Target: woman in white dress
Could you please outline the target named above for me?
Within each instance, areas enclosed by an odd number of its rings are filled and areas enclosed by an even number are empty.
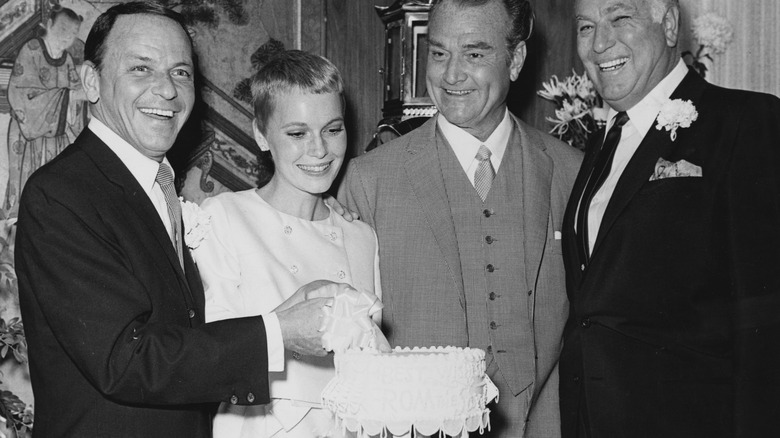
[[[257,72],[253,79],[252,89],[255,117],[253,128],[256,141],[262,150],[271,152],[275,168],[272,180],[260,188],[233,193],[224,193],[205,200],[201,207],[211,215],[211,233],[195,251],[195,257],[204,282],[206,297],[206,316],[208,321],[270,313],[304,284],[320,279],[349,284],[359,291],[368,291],[381,297],[376,234],[367,224],[358,221],[348,222],[323,202],[322,194],[329,189],[343,162],[346,150],[343,83],[337,68],[325,58],[299,51],[287,51],[277,56]],[[270,374],[271,404],[244,407],[222,403],[214,423],[215,438],[262,437],[295,437],[306,438],[340,436],[330,412],[320,407],[320,392],[334,374],[332,355],[321,357],[301,357],[285,351],[284,372]]]

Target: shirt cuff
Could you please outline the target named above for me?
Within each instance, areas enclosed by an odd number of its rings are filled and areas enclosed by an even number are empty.
[[[262,316],[265,327],[267,342],[268,372],[280,372],[284,371],[285,358],[284,357],[284,346],[281,329],[277,315],[273,312]]]

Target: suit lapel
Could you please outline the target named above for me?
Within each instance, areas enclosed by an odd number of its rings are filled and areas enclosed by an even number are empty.
[[[406,174],[422,211],[428,219],[428,223],[453,277],[461,304],[465,306],[465,294],[456,234],[453,220],[444,183],[441,166],[438,159],[436,144],[436,117],[433,117],[411,135],[406,146],[408,157],[404,166]]]
[[[547,239],[548,223],[550,212],[551,186],[553,170],[552,160],[545,151],[544,143],[536,132],[525,128],[523,123],[513,116],[514,130],[507,151],[511,148],[521,157],[521,175],[512,175],[512,179],[520,178],[523,183],[510,185],[512,189],[522,190],[522,226],[524,241],[526,289],[533,287],[533,281],[536,279]],[[502,165],[499,170],[510,171]]]
[[[673,142],[668,131],[655,129],[655,122],[640,144],[621,176],[607,206],[592,253],[592,258],[595,257],[601,243],[621,213],[627,206],[643,185],[647,183],[655,168],[655,164],[659,158],[669,156],[674,147],[684,142],[684,129],[678,132],[678,139]],[[693,71],[689,71],[670,98],[675,99],[690,100],[695,103],[699,98],[707,83]]]
[[[584,159],[574,183],[567,205],[563,223],[565,252],[569,266],[578,268],[569,270],[576,273],[578,279],[581,274],[579,266],[582,262],[579,248],[577,243],[578,239],[575,229],[575,220],[578,206],[588,179],[592,171],[593,166],[595,162],[596,153],[605,135],[605,130],[602,128],[592,135],[588,141],[585,149],[586,153]]]
[[[86,146],[85,151],[96,164],[107,180],[121,188],[124,194],[124,199],[130,207],[127,214],[136,216],[138,220],[145,225],[153,239],[164,253],[168,261],[178,274],[181,283],[187,284],[185,276],[170,238],[155,208],[143,189],[133,175],[116,155],[96,136],[86,128],[82,135]]]

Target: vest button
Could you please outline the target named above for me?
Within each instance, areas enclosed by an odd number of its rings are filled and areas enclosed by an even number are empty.
[[[486,270],[491,273],[495,271],[495,269],[494,265],[490,264],[489,263],[486,267]]]
[[[486,243],[491,244],[494,242],[494,238],[493,240],[492,236],[486,236],[485,239]]]
[[[484,208],[483,213],[484,216],[489,218],[490,217],[494,214],[492,210],[490,209],[485,209]]]
[[[495,330],[498,326],[495,321],[491,321],[489,327],[493,330]]]
[[[488,296],[491,301],[495,300],[497,296],[495,292],[490,292]]]
[[[492,354],[492,346],[488,346],[486,350],[486,351],[488,354]]]

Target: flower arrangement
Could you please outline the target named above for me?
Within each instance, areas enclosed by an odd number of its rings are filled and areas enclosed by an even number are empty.
[[[591,81],[585,74],[579,75],[573,70],[572,75],[567,77],[563,80],[559,80],[554,74],[549,81],[542,84],[544,89],[537,92],[539,96],[556,104],[555,117],[546,117],[547,121],[552,123],[553,127],[549,132],[577,149],[583,150],[586,146],[588,135],[601,127],[606,121],[607,110],[603,108],[601,99],[596,92]]]
[[[698,117],[698,113],[695,107],[690,100],[670,99],[663,104],[657,118],[656,129],[670,131],[670,136],[672,141],[676,141],[678,128],[687,128],[691,126],[692,122],[696,121]]]
[[[183,197],[179,197],[182,209],[182,217],[184,224],[184,239],[187,247],[193,250],[199,247],[200,243],[206,238],[211,228],[211,216],[201,208],[196,203],[184,200]]]
[[[699,43],[699,47],[695,54],[690,51],[685,51],[682,55],[684,60],[704,78],[708,69],[704,62],[705,59],[713,61],[712,55],[725,53],[727,47],[733,40],[733,26],[723,17],[713,12],[709,12],[698,17],[693,21],[692,26],[693,35]]]

